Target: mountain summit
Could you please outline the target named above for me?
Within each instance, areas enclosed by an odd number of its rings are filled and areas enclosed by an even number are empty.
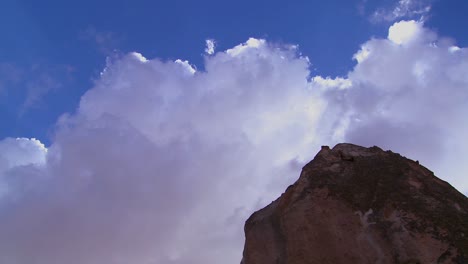
[[[305,264],[346,263],[413,263],[468,263],[468,199],[446,182],[438,178],[429,170],[419,164],[398,154],[375,147],[368,148],[344,143],[331,148],[324,146],[314,159],[304,167],[298,180],[292,185],[276,200],[266,207],[256,212],[246,221],[245,228],[246,240],[241,264]]]

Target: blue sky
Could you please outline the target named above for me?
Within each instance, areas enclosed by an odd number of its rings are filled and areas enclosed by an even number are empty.
[[[73,264],[134,264],[239,263],[242,256],[244,221],[255,211],[270,203],[298,178],[303,165],[312,159],[321,146],[347,142],[368,146],[377,145],[418,161],[461,192],[468,195],[468,164],[462,159],[468,155],[468,104],[468,21],[466,0],[416,0],[294,1],[286,4],[282,1],[39,1],[3,0],[0,8],[0,194],[0,263]],[[205,51],[214,40],[214,52]]]
[[[0,12],[0,31],[2,35],[0,46],[0,63],[11,66],[0,70],[0,83],[4,83],[1,95],[0,119],[4,121],[0,130],[0,137],[36,137],[49,144],[54,124],[61,113],[74,111],[82,94],[92,87],[92,83],[104,66],[106,56],[112,56],[113,52],[123,53],[136,50],[149,58],[180,59],[186,60],[203,70],[203,51],[206,38],[215,39],[219,50],[223,50],[245,41],[250,37],[264,38],[272,42],[297,44],[303,54],[309,57],[312,63],[313,73],[329,76],[343,76],[355,65],[351,57],[361,44],[371,37],[381,37],[387,35],[387,28],[394,21],[372,21],[372,14],[381,9],[393,9],[396,1],[310,1],[300,0],[285,4],[281,1],[119,1],[42,1],[4,0]],[[432,10],[425,24],[441,33],[456,39],[460,46],[464,46],[468,40],[468,36],[462,30],[468,23],[465,13],[468,3],[462,0],[432,1]],[[38,92],[37,99],[24,107],[28,92],[36,84],[46,91]],[[56,86],[42,83],[40,79],[43,74],[52,80]],[[22,76],[19,81],[10,81],[13,74],[11,70]]]

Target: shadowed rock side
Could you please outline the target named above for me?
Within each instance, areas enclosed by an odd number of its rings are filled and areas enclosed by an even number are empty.
[[[332,149],[324,147],[309,164],[304,167],[298,181],[287,188],[286,192],[278,199],[252,215],[245,224],[246,239],[243,256],[242,264],[291,264],[362,263],[468,263],[468,199],[447,183],[434,176],[432,172],[415,162],[390,151],[384,151],[377,147],[366,148],[350,144],[338,144]]]

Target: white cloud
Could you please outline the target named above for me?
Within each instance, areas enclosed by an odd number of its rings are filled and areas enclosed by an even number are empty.
[[[129,53],[132,55],[136,58],[141,62],[143,62],[143,63],[148,61],[141,53],[135,52]]]
[[[324,105],[316,93],[310,89],[308,60],[299,56],[291,48],[271,47],[263,40],[250,39],[247,43],[236,47],[228,52],[219,52],[206,58],[205,71],[194,74],[189,63],[181,60],[164,62],[157,59],[146,59],[135,52],[110,61],[95,86],[83,96],[76,114],[63,116],[57,127],[54,140],[47,153],[46,167],[31,166],[10,172],[6,183],[11,195],[0,201],[2,224],[0,228],[0,263],[81,264],[110,263],[238,263],[241,257],[243,242],[243,222],[253,211],[271,202],[299,175],[301,163],[311,158],[320,144],[314,131]]]
[[[206,41],[206,45],[205,52],[209,55],[213,55],[215,51],[216,45],[216,44],[215,40],[211,39],[207,39]]]
[[[364,145],[379,145],[419,160],[428,167],[434,170],[438,176],[442,177],[464,192],[468,191],[468,182],[464,173],[466,166],[461,164],[460,154],[468,148],[468,142],[465,138],[468,128],[463,120],[468,113],[468,108],[465,102],[468,98],[468,76],[462,72],[468,67],[468,55],[463,47],[455,53],[451,52],[454,43],[448,39],[439,37],[420,23],[412,21],[401,21],[390,27],[388,39],[373,39],[367,42],[363,46],[368,54],[365,60],[360,61],[347,77],[353,85],[344,91],[337,85],[335,91],[329,87],[328,104],[335,107],[329,111],[337,118],[328,117],[333,120],[342,118],[341,122],[336,121],[336,129],[344,130],[342,139]]]
[[[182,66],[184,70],[190,74],[194,74],[196,72],[195,68],[191,65],[190,64],[187,60],[183,61],[179,59],[178,59],[174,62]]]
[[[343,140],[365,145],[378,145],[417,159],[461,190],[468,191],[468,182],[463,172],[468,170],[461,160],[468,150],[466,116],[468,54],[465,47],[451,53],[452,43],[417,24],[421,29],[417,39],[397,45],[390,39],[372,39],[361,46],[367,52],[345,78],[310,77],[308,58],[298,56],[296,48],[275,46],[263,40],[252,39],[230,50],[207,56],[204,71],[192,72],[193,67],[186,61],[160,61],[132,53],[110,61],[95,86],[83,96],[76,114],[63,116],[57,126],[53,143],[47,151],[36,141],[26,140],[30,154],[12,154],[11,148],[0,149],[0,154],[17,156],[13,160],[27,160],[5,170],[4,186],[8,191],[0,201],[0,263],[70,264],[237,263],[241,260],[244,222],[251,213],[274,199],[299,176],[301,165],[310,160],[322,144],[332,145]],[[20,143],[8,138],[0,144],[17,147]]]
[[[430,12],[431,10],[431,4],[434,0],[399,0],[395,5],[390,8],[381,8],[374,12],[372,16],[372,20],[377,21],[388,21],[390,22],[402,19],[415,18],[419,20],[424,21]]]
[[[460,50],[461,49],[457,46],[451,46],[447,49],[452,53],[454,53]]]
[[[47,149],[40,141],[34,138],[29,139],[27,138],[7,138],[0,141],[0,161],[1,159],[0,171],[4,171],[14,167],[23,166],[32,164],[41,165],[45,164]]]
[[[353,59],[354,59],[359,63],[363,62],[370,54],[370,51],[364,44],[359,51],[353,55]]]
[[[413,40],[418,37],[418,34],[420,34],[422,30],[422,24],[417,22],[413,20],[409,21],[401,21],[394,24],[389,28],[388,39],[397,44],[405,44]]]
[[[1,199],[10,192],[8,185],[8,178],[9,174],[13,173],[12,170],[32,166],[42,168],[46,162],[47,149],[39,140],[32,138],[31,139],[25,138],[6,138],[0,141],[0,199]]]
[[[339,77],[333,78],[328,77],[324,78],[321,76],[316,76],[312,78],[313,82],[314,83],[321,87],[326,88],[334,87],[335,88],[344,89],[348,88],[352,86],[352,82],[348,79],[343,78]]]
[[[263,46],[267,44],[266,43],[265,40],[261,39],[249,38],[246,42],[226,51],[226,53],[231,55],[233,56],[237,56],[246,52],[249,50],[254,50]]]

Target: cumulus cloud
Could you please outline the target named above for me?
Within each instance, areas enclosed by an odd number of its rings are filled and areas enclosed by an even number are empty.
[[[409,21],[401,21],[396,23],[389,28],[388,39],[397,44],[404,44],[409,42],[417,38],[420,33],[422,29],[421,24],[413,20]]]
[[[321,76],[314,76],[312,80],[316,85],[317,83],[319,87],[324,88],[329,88],[333,87],[336,88],[344,89],[348,88],[352,86],[352,84],[351,80],[344,78],[338,77],[334,78],[328,77],[324,78]]]
[[[45,156],[47,152],[47,148],[38,140],[34,138],[30,139],[26,138],[7,138],[0,141],[0,157],[2,165],[0,167],[1,172],[10,168],[32,164],[45,164]]]
[[[321,144],[331,145],[344,140],[365,145],[378,145],[418,159],[461,190],[468,190],[468,184],[460,158],[466,154],[468,128],[464,119],[467,113],[468,81],[465,72],[468,62],[466,48],[456,48],[450,40],[439,37],[419,23],[403,22],[394,26],[387,39],[369,39],[356,54],[357,65],[344,77],[310,76],[308,59],[299,55],[296,46],[278,46],[259,39],[252,39],[231,49],[205,57],[205,71],[197,71],[186,60],[166,61],[146,58],[137,52],[111,59],[92,89],[83,95],[76,113],[63,115],[58,121],[53,142],[47,150],[35,140],[7,139],[0,143],[3,184],[7,191],[0,200],[0,263],[70,264],[239,263],[242,254],[244,221],[255,210],[268,204],[298,177],[302,165],[313,157]],[[395,43],[397,33],[408,25],[416,27],[410,35]]]
[[[9,194],[15,196],[16,192],[11,192],[8,187],[9,176],[8,176],[11,171],[18,170],[29,167],[34,168],[41,168],[45,165],[46,159],[47,149],[39,140],[32,138],[33,139],[21,138],[7,138],[0,141],[0,200]]]
[[[9,195],[0,201],[0,263],[75,263],[83,264],[108,263],[238,263],[241,257],[243,241],[243,223],[251,213],[275,199],[299,174],[301,164],[311,157],[316,150],[315,130],[323,105],[317,94],[310,89],[308,60],[297,55],[295,50],[273,46],[262,40],[251,39],[246,43],[206,58],[205,72],[196,72],[186,60],[166,61],[144,58],[142,54],[132,53],[110,61],[95,86],[84,95],[75,114],[62,116],[58,123],[53,144],[48,148],[46,166],[7,170]]]
[[[468,148],[468,142],[464,137],[468,132],[464,119],[468,112],[466,102],[468,98],[468,77],[465,70],[468,64],[468,54],[465,48],[456,48],[452,40],[438,36],[433,32],[425,28],[422,23],[413,21],[401,21],[390,27],[388,39],[373,39],[363,44],[361,50],[354,56],[358,63],[346,78],[353,84],[346,90],[337,85],[327,92],[328,104],[335,106],[327,111],[337,116],[336,129],[342,132],[343,140],[365,145],[379,145],[418,159],[428,167],[435,170],[436,174],[449,181],[462,191],[468,191],[468,182],[465,175],[466,166],[461,163],[460,154]]]

